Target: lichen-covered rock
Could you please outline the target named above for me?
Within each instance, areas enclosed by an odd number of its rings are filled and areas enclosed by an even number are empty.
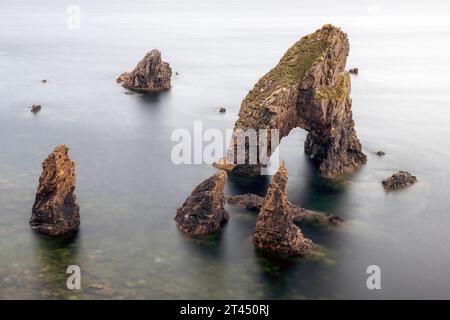
[[[64,145],[58,145],[43,163],[43,171],[40,178],[35,200],[30,221],[31,227],[41,233],[51,236],[60,236],[74,231],[79,228],[80,222],[79,207],[74,193],[76,181],[76,163],[68,157],[68,147]]]
[[[382,180],[382,184],[385,190],[387,191],[404,188],[408,187],[412,185],[417,182],[417,178],[409,173],[410,172],[402,171],[398,171],[400,172],[395,173],[390,177],[386,179]]]
[[[253,242],[256,247],[260,249],[269,251],[286,256],[304,256],[311,252],[313,245],[312,241],[304,237],[299,227],[295,225],[293,221],[295,214],[293,209],[287,198],[286,193],[288,178],[288,173],[283,162],[282,162],[277,172],[272,178],[269,185],[268,191],[257,219],[256,228],[253,237]]]
[[[362,152],[362,147],[356,135],[352,113],[350,93],[351,82],[349,73],[344,70],[349,50],[349,44],[346,33],[331,25],[326,25],[315,32],[302,38],[288,50],[277,65],[259,80],[242,102],[234,131],[253,129],[278,129],[280,138],[286,136],[296,126],[308,131],[305,147],[305,152],[317,163],[319,172],[322,176],[331,178],[344,173],[350,173],[366,161],[366,157]],[[258,167],[264,166],[264,163],[252,164],[237,164],[232,153],[235,147],[244,149],[240,142],[232,141],[227,157],[216,164],[217,167],[232,171],[237,174],[249,174],[258,173]],[[276,147],[272,141],[267,141],[270,155]],[[250,167],[245,170],[240,167]]]
[[[222,170],[204,181],[195,188],[186,200],[181,208],[178,209],[175,218],[178,229],[189,235],[193,236],[210,234],[216,232],[229,218],[229,214],[224,208],[225,201],[224,192],[224,187],[226,180],[226,173]]]
[[[125,88],[143,92],[155,92],[170,89],[171,85],[171,79],[172,71],[169,64],[161,60],[161,54],[159,50],[155,49],[147,53],[141,61],[140,61],[132,72],[125,72],[117,78],[117,82],[122,84]]]

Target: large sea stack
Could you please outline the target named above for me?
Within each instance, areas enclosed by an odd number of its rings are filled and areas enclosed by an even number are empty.
[[[162,61],[160,50],[154,49],[147,53],[141,61],[140,61],[132,72],[125,72],[117,78],[117,82],[121,84],[126,88],[136,91],[145,92],[155,92],[170,89],[171,85],[171,79],[172,71],[169,63]]]
[[[225,201],[224,192],[224,188],[227,176],[225,172],[221,170],[217,173],[204,181],[195,188],[182,206],[177,211],[175,218],[178,229],[189,235],[194,236],[210,234],[216,232],[229,218],[229,214],[224,208]]]
[[[259,80],[242,102],[238,119],[235,124],[234,133],[251,129],[278,129],[280,139],[288,134],[294,128],[299,127],[308,131],[305,147],[306,154],[316,162],[321,176],[330,178],[346,173],[350,173],[366,162],[366,156],[362,152],[361,144],[357,137],[352,116],[352,102],[350,96],[351,81],[349,74],[345,69],[347,57],[349,53],[349,42],[346,34],[338,28],[331,25],[326,25],[315,32],[302,38],[288,50],[277,65]],[[242,143],[233,139],[227,157],[216,164],[217,167],[232,171],[236,174],[250,175],[259,173],[264,163],[249,164],[249,162],[237,164],[233,151],[237,148],[243,148]],[[269,155],[276,149],[275,141],[258,136],[258,140],[265,139],[262,145],[268,145]],[[258,153],[258,159],[263,158]]]
[[[73,232],[79,228],[80,222],[79,207],[74,193],[76,181],[76,165],[74,161],[69,158],[68,153],[69,148],[64,145],[58,145],[43,163],[43,171],[40,178],[35,200],[30,221],[32,227],[39,232],[51,236],[59,236]]]
[[[277,172],[272,178],[269,185],[268,191],[257,219],[256,228],[253,237],[253,243],[257,248],[286,256],[304,256],[311,252],[313,245],[312,241],[304,237],[299,227],[295,225],[293,221],[296,214],[294,208],[289,202],[286,194],[288,179],[288,173],[283,161]]]

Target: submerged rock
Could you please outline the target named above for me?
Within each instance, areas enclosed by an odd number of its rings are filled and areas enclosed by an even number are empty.
[[[242,102],[238,119],[235,124],[234,133],[251,129],[278,129],[280,138],[286,136],[294,128],[299,127],[308,131],[305,147],[305,151],[317,164],[320,175],[331,178],[344,173],[350,173],[366,162],[366,156],[362,151],[361,143],[357,137],[352,116],[352,102],[350,97],[351,79],[345,68],[349,47],[347,35],[338,28],[331,25],[326,25],[315,32],[302,38],[289,49],[276,66],[260,79]],[[268,158],[258,153],[259,164],[248,164],[249,157],[246,153],[246,164],[236,164],[233,153],[235,147],[244,150],[243,141],[232,139],[226,158],[215,164],[219,168],[232,171],[236,174],[258,174],[261,167],[267,164],[260,160]],[[268,137],[264,144],[268,146],[269,156],[276,148],[275,142]],[[245,170],[239,167],[250,167]]]
[[[231,196],[227,197],[227,201],[228,203],[247,210],[254,211],[258,211],[261,209],[264,199],[264,198],[252,193],[246,193],[248,194]]]
[[[145,92],[155,92],[170,89],[171,85],[171,79],[172,71],[169,64],[161,60],[161,54],[159,50],[155,49],[147,53],[141,61],[140,61],[132,72],[125,72],[118,77],[116,81],[121,84],[126,88],[133,90]]]
[[[44,79],[43,78],[42,83],[47,83],[47,81],[48,80]]]
[[[398,171],[400,172],[395,173],[390,177],[386,179],[382,180],[382,184],[385,190],[387,191],[404,188],[408,187],[412,185],[417,182],[417,178],[409,173],[410,172],[402,171]]]
[[[298,221],[306,218],[310,218],[321,222],[327,224],[335,225],[339,225],[345,221],[343,219],[335,215],[327,215],[321,212],[306,209],[294,204],[288,202],[288,204],[293,213],[294,220]],[[247,194],[231,196],[227,197],[227,203],[251,211],[260,211],[265,198],[259,196],[251,193],[247,193]]]
[[[375,154],[380,157],[384,156],[385,154],[385,152],[380,150],[381,151],[377,151]]]
[[[225,113],[226,112],[226,108],[222,107],[220,107],[219,110],[220,113]]]
[[[41,111],[41,105],[33,105],[31,108],[31,112],[33,113],[37,113]]]
[[[64,145],[58,145],[43,163],[43,171],[40,178],[35,200],[30,221],[31,227],[41,233],[51,236],[59,236],[69,233],[78,229],[80,224],[79,207],[74,193],[76,180],[76,165],[74,161],[69,158],[68,153],[69,148]]]
[[[328,222],[329,224],[337,226],[342,224],[343,222],[344,224],[344,220],[340,217],[336,215],[329,215],[328,217],[327,215]]]
[[[359,71],[359,69],[357,68],[351,68],[353,69],[349,69],[349,73],[353,74],[358,75]]]
[[[272,178],[269,185],[268,191],[257,219],[256,228],[253,237],[253,242],[256,247],[260,249],[269,251],[286,256],[304,256],[311,252],[313,245],[312,241],[304,237],[299,227],[295,225],[293,221],[295,214],[293,209],[287,198],[286,193],[288,178],[288,173],[283,162],[282,162],[277,172]]]
[[[224,208],[225,201],[224,192],[224,188],[227,177],[225,171],[220,171],[204,181],[195,188],[186,200],[181,208],[178,209],[175,218],[178,229],[191,236],[211,234],[217,231],[229,218],[229,214]]]

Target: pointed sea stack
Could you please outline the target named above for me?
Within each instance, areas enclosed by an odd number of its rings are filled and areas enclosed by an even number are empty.
[[[256,247],[260,249],[270,251],[285,256],[304,256],[311,252],[313,245],[312,241],[304,237],[299,227],[294,224],[293,221],[295,214],[295,210],[289,202],[286,194],[288,179],[288,173],[283,161],[277,172],[272,178],[269,185],[268,191],[257,219],[256,228],[253,237],[253,242]]]
[[[147,53],[141,61],[140,61],[132,72],[125,72],[117,78],[117,82],[122,84],[126,88],[136,91],[143,92],[155,92],[170,89],[171,85],[171,79],[172,71],[169,63],[162,61],[160,50],[154,49]]]
[[[234,129],[235,136],[239,132],[251,129],[278,129],[280,139],[288,134],[294,128],[299,127],[308,131],[304,149],[306,154],[317,164],[319,174],[324,177],[332,178],[342,174],[350,173],[366,162],[366,156],[362,151],[361,143],[357,137],[352,116],[352,102],[350,96],[351,80],[349,74],[345,69],[347,57],[349,53],[349,42],[346,34],[338,28],[331,25],[324,25],[321,29],[302,38],[289,49],[274,68],[261,78],[243,100]],[[251,164],[247,161],[243,164],[236,164],[234,150],[247,150],[242,144],[246,140],[232,139],[227,156],[216,164],[216,167],[226,170],[230,170],[237,175],[250,175],[259,174],[260,170],[266,163]],[[278,146],[267,137],[263,144],[268,146],[269,156]],[[254,158],[262,159],[261,154]]]
[[[225,201],[224,192],[224,188],[227,176],[225,172],[221,170],[217,173],[204,181],[195,188],[185,202],[182,207],[178,209],[175,218],[178,229],[187,234],[193,236],[204,235],[213,233],[220,229],[221,225],[229,219],[229,214],[224,208]]]
[[[75,162],[69,158],[68,153],[69,148],[64,145],[58,145],[43,163],[43,171],[40,178],[35,200],[30,221],[31,227],[41,233],[51,236],[59,236],[70,233],[78,229],[80,224],[79,206],[78,206],[74,192],[76,183]]]

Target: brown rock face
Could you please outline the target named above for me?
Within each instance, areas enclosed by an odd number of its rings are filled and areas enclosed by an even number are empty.
[[[304,237],[300,229],[293,222],[295,213],[287,198],[286,193],[288,178],[288,174],[283,162],[278,171],[272,178],[270,182],[268,191],[257,219],[256,228],[253,237],[253,243],[257,248],[273,252],[287,256],[303,256],[309,254],[313,245],[312,241]]]
[[[225,201],[224,192],[224,187],[227,177],[225,171],[220,171],[204,181],[193,190],[191,194],[186,200],[181,208],[178,209],[175,218],[178,229],[189,235],[193,236],[210,234],[216,232],[229,218],[229,214],[224,208]]]
[[[125,72],[117,78],[117,82],[122,84],[125,88],[133,90],[145,92],[155,92],[170,89],[171,85],[171,79],[172,71],[169,64],[161,60],[161,54],[159,50],[155,49],[146,54],[142,60],[140,61],[132,72]]]
[[[386,179],[382,180],[382,184],[385,190],[387,191],[404,188],[408,187],[412,185],[417,182],[417,178],[409,173],[405,171],[400,171],[396,173],[395,173],[390,177]]]
[[[59,236],[69,233],[78,229],[80,224],[79,206],[76,201],[76,197],[74,193],[76,180],[76,175],[75,170],[76,164],[68,157],[68,147],[59,144],[43,163],[43,171],[40,178],[35,200],[30,221],[32,227],[39,232],[51,236]]]
[[[315,32],[302,38],[287,51],[278,64],[258,81],[242,102],[238,119],[233,130],[264,129],[278,129],[280,139],[288,134],[295,126],[309,131],[305,144],[305,151],[317,164],[320,175],[331,178],[344,173],[350,173],[366,161],[366,157],[362,152],[362,147],[356,135],[352,114],[350,92],[351,82],[349,73],[344,70],[349,50],[349,44],[346,33],[331,25],[326,25]],[[234,173],[247,175],[256,174],[265,163],[251,164],[237,164],[233,151],[237,148],[245,148],[233,139],[226,160],[218,163],[217,167],[230,171],[230,164]],[[267,138],[269,156],[277,147]]]

